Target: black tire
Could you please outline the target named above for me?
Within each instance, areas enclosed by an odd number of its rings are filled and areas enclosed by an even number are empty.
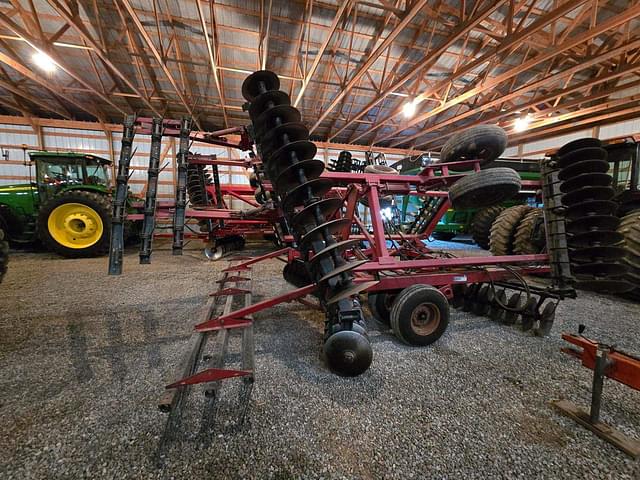
[[[640,210],[634,210],[621,218],[617,231],[624,236],[624,242],[625,256],[622,262],[627,266],[629,270],[622,278],[636,287],[632,291],[627,293],[628,297],[633,299],[640,300]]]
[[[487,207],[476,212],[472,220],[471,227],[471,232],[474,242],[483,249],[488,250],[489,246],[491,226],[497,217],[505,208],[501,206],[497,205],[495,206]]]
[[[498,216],[492,225],[490,236],[490,250],[492,254],[497,256],[513,254],[513,243],[517,227],[522,219],[532,208],[526,205],[518,205],[506,209]]]
[[[439,163],[447,163],[471,159],[481,159],[481,165],[485,165],[498,158],[504,151],[507,145],[508,140],[506,132],[497,125],[479,125],[460,132],[452,136],[444,145],[441,150]],[[463,170],[468,170],[468,167],[451,168],[456,171]]]
[[[390,322],[391,309],[397,294],[396,292],[382,292],[378,293],[368,293],[368,305],[375,319],[384,325],[389,326]]]
[[[515,254],[523,255],[528,254],[536,254],[540,253],[545,249],[544,228],[544,223],[540,223],[543,216],[543,212],[541,208],[534,208],[527,212],[517,226],[514,237],[513,250]]]
[[[5,235],[4,230],[0,229],[0,284],[7,270],[9,259],[9,242],[5,239]]]
[[[511,198],[517,194],[521,187],[521,181],[520,177],[516,171],[510,168],[504,167],[497,167],[472,173],[459,180],[449,188],[449,197],[454,208],[458,209],[475,208],[481,208],[499,204]]]
[[[93,257],[103,255],[108,251],[111,229],[111,203],[106,194],[84,191],[68,191],[55,196],[39,208],[37,225],[39,237],[47,249],[67,258]],[[80,204],[90,208],[98,215],[102,223],[102,233],[95,242],[85,247],[80,248],[68,247],[58,242],[49,231],[49,217],[55,209],[66,204]]]
[[[417,346],[424,346],[432,344],[440,338],[446,330],[449,322],[449,304],[445,295],[435,288],[429,285],[416,284],[409,287],[400,292],[393,303],[390,319],[392,329],[397,338],[408,345]],[[422,325],[417,322],[423,322],[426,315],[427,325]]]
[[[452,232],[433,232],[431,236],[436,240],[445,241],[449,241],[453,239],[456,235],[456,233]]]

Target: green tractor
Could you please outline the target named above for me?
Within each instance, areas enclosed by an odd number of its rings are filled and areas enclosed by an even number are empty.
[[[35,151],[29,153],[31,164],[35,164],[35,183],[0,186],[0,230],[4,231],[4,239],[17,244],[30,243],[40,239],[47,249],[66,257],[90,257],[104,254],[108,249],[111,224],[111,208],[109,170],[111,161],[88,154]],[[4,248],[0,244],[0,262],[6,257]],[[0,265],[0,273],[5,266]]]

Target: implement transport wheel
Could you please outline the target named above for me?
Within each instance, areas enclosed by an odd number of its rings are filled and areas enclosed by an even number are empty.
[[[105,253],[109,246],[109,237],[111,226],[110,204],[107,195],[84,191],[66,191],[54,197],[40,208],[38,216],[38,230],[40,238],[49,251],[53,251],[63,256],[71,258],[99,256]]]
[[[449,188],[449,197],[454,208],[458,209],[475,208],[481,208],[499,204],[515,196],[519,191],[521,187],[521,181],[520,177],[516,171],[510,168],[502,167],[497,167],[472,173],[460,179]]]
[[[517,205],[504,210],[496,219],[491,227],[490,240],[490,250],[493,255],[497,256],[508,255],[513,252],[513,245],[517,228],[523,218],[532,208],[526,205]]]
[[[460,132],[451,137],[441,149],[440,159],[440,163],[447,163],[472,159],[481,159],[481,165],[485,165],[498,158],[504,151],[506,147],[508,139],[505,131],[497,125],[479,125]],[[468,169],[468,167],[455,167],[451,169],[458,171]]]
[[[1,282],[6,272],[9,258],[8,253],[9,255],[9,245],[6,239],[4,231],[0,228],[0,282]]]
[[[432,344],[442,336],[449,324],[449,304],[444,294],[430,285],[417,284],[402,290],[395,299],[391,312],[390,319],[392,329],[397,338],[408,345],[417,346],[424,346]]]
[[[482,208],[473,217],[471,225],[471,234],[474,241],[477,245],[486,250],[488,250],[490,245],[490,235],[491,227],[497,216],[506,208],[498,205]]]
[[[381,292],[377,293],[368,293],[368,305],[375,319],[381,323],[388,327],[390,324],[390,316],[393,303],[397,295],[397,292]]]

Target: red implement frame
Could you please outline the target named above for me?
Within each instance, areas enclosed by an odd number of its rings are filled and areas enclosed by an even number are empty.
[[[592,397],[589,413],[567,400],[559,400],[550,403],[559,411],[634,458],[640,458],[640,442],[623,434],[614,428],[600,421],[600,412],[604,382],[604,378],[607,377],[626,385],[635,390],[640,390],[640,358],[618,351],[611,347],[594,341],[579,335],[565,334],[561,337],[566,341],[580,348],[564,347],[562,351],[581,360],[582,365],[594,371],[592,386]]]

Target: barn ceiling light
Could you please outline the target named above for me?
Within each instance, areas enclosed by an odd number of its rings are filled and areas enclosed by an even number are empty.
[[[403,109],[403,115],[407,118],[411,118],[416,112],[417,103],[418,103],[416,99],[413,99],[404,104]]]
[[[52,73],[57,69],[57,65],[53,59],[45,53],[39,50],[37,50],[32,56],[32,61],[41,69],[48,73]]]
[[[528,129],[531,122],[531,116],[532,115],[528,114],[526,116],[522,117],[516,119],[514,125],[514,130],[517,132],[522,132],[527,130]]]

